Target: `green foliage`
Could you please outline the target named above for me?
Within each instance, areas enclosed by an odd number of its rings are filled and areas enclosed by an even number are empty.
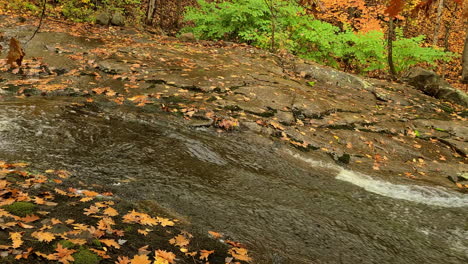
[[[224,40],[243,42],[264,48],[268,47],[272,37],[272,24],[270,11],[264,0],[243,0],[227,1],[219,3],[209,2],[205,0],[198,0],[199,7],[188,7],[185,14],[185,20],[194,22],[195,26],[185,28],[184,31],[193,32],[199,39]],[[288,23],[288,19],[294,17],[301,9],[294,3],[287,1],[276,1],[275,6],[278,11],[276,25],[278,29],[278,34],[276,37],[280,40],[284,40],[288,37],[284,29]]]
[[[198,39],[225,40],[243,42],[262,48],[269,48],[272,42],[273,33],[275,37],[275,48],[285,49],[301,57],[334,67],[344,66],[359,72],[366,72],[387,69],[386,44],[383,33],[379,31],[372,31],[364,33],[356,33],[348,29],[343,30],[331,24],[317,20],[306,14],[303,8],[297,5],[295,1],[236,0],[217,3],[204,0],[198,0],[199,7],[190,7],[186,9],[185,20],[191,22],[192,26],[184,27],[183,32],[193,32]],[[401,72],[416,64],[421,63],[435,64],[437,60],[448,60],[452,59],[452,54],[430,47],[420,47],[425,37],[405,38],[400,35],[394,43],[394,59],[397,71]],[[273,16],[267,3],[273,3]],[[272,31],[274,24],[276,31]]]
[[[12,214],[15,215],[19,216],[24,217],[28,215],[33,214],[35,209],[36,209],[36,205],[32,203],[28,202],[16,202],[9,205],[2,206],[2,208],[6,210]]]
[[[406,70],[412,66],[421,63],[425,63],[435,65],[437,61],[441,60],[444,61],[450,61],[455,55],[455,54],[431,47],[422,47],[423,41],[424,43],[425,36],[421,35],[417,37],[411,38],[404,38],[402,35],[401,30],[396,30],[397,40],[393,44],[395,50],[393,60],[394,58],[395,65],[397,72],[400,72]]]
[[[68,248],[70,249],[75,247],[76,245],[70,241],[68,240],[61,240],[56,244],[61,244],[63,248]]]
[[[74,264],[98,264],[100,261],[100,257],[91,251],[87,249],[81,249],[76,253],[75,253],[72,255],[74,259]]]
[[[95,5],[87,0],[60,0],[61,7],[63,16],[73,21],[80,22],[88,21],[92,21],[93,13],[94,13]]]

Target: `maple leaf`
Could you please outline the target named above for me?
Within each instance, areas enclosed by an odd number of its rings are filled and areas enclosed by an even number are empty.
[[[31,247],[30,247],[25,251],[21,252],[20,254],[15,257],[15,259],[27,259],[32,252],[33,248]]]
[[[212,231],[208,231],[208,232],[212,237],[213,235],[213,238],[217,239],[223,237],[223,235],[217,232]]]
[[[234,247],[230,249],[229,249],[228,253],[232,255],[235,259],[237,259],[241,261],[245,261],[247,262],[251,261],[251,259],[248,255],[248,250],[244,248]]]
[[[84,211],[85,211],[84,214],[89,216],[89,215],[98,213],[100,211],[99,207],[95,206],[91,205],[93,206],[88,207],[90,208],[85,208]]]
[[[130,262],[131,262],[129,258],[125,256],[119,256],[117,260],[116,262],[115,260],[115,264],[130,264]]]
[[[87,243],[86,239],[80,239],[76,238],[78,239],[66,239],[69,241],[74,244],[79,245],[83,245]]]
[[[163,250],[156,250],[155,253],[155,264],[157,263],[160,264],[174,263],[176,257],[174,253]]]
[[[132,259],[130,263],[131,264],[151,264],[151,262],[148,257],[147,255],[135,255]]]
[[[40,219],[37,215],[27,215],[27,216],[20,219],[22,222],[26,223],[30,223],[36,221]]]
[[[157,220],[163,227],[168,226],[174,226],[175,224],[174,222],[166,218],[162,218],[158,217],[156,218]]]
[[[66,248],[63,247],[62,244],[58,243],[56,250],[58,252],[53,254],[57,257],[57,259],[58,261],[65,264],[69,264],[69,263],[74,261],[72,254],[76,252],[76,250],[74,250]]]
[[[104,259],[108,259],[111,258],[108,254],[107,256],[107,252],[103,250],[91,249],[93,248],[89,249],[94,252],[99,256]]]
[[[104,244],[109,247],[113,247],[117,249],[121,248],[120,247],[120,246],[115,240],[111,239],[100,239],[99,241],[103,243]]]
[[[109,216],[115,216],[119,215],[118,211],[111,207],[106,208],[103,212],[105,214]]]
[[[208,250],[200,250],[200,257],[198,257],[202,260],[208,261],[209,255],[213,254],[216,251],[212,250],[210,251]]]
[[[13,248],[17,248],[21,246],[23,244],[22,235],[20,232],[10,232],[10,238],[12,241],[13,242],[12,245]]]
[[[179,234],[179,235],[169,240],[169,243],[173,245],[180,246],[178,247],[183,247],[187,246],[190,242],[185,236]]]
[[[36,231],[31,234],[31,236],[37,239],[42,242],[43,241],[50,242],[55,239],[55,235],[53,233],[47,232]]]

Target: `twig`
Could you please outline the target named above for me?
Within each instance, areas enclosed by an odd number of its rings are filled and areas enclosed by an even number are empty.
[[[42,25],[43,20],[45,16],[46,8],[46,4],[47,0],[43,0],[42,12],[41,15],[39,23],[36,29],[31,37],[25,44],[25,46],[33,39],[40,29]]]

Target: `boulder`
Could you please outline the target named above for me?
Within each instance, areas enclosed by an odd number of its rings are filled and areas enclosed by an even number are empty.
[[[114,13],[110,21],[111,24],[115,26],[124,26],[125,24],[125,18],[121,12],[117,12],[115,13]]]
[[[127,65],[120,62],[115,61],[111,60],[105,60],[97,63],[97,68],[106,73],[111,74],[120,74],[131,71],[130,70],[130,69]]]
[[[184,33],[182,34],[178,37],[180,41],[187,42],[196,42],[196,38],[194,34],[192,33]]]
[[[454,88],[434,72],[420,67],[415,67],[410,70],[405,74],[404,79],[408,84],[428,95],[436,98],[452,102],[463,106],[468,108],[468,95],[462,91]]]
[[[294,116],[292,112],[290,111],[283,111],[281,110],[277,112],[276,116],[278,120],[281,124],[289,126],[293,125],[296,121]]]
[[[309,62],[299,62],[294,64],[294,71],[302,77],[306,79],[313,79],[322,82],[331,83],[338,86],[354,88],[355,89],[362,89],[371,91],[375,90],[372,84],[357,76],[350,74],[328,67]]]
[[[110,12],[104,11],[100,13],[96,16],[96,23],[100,25],[109,25],[111,18],[111,17],[109,13]]]

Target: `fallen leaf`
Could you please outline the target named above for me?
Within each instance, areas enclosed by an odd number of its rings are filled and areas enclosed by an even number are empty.
[[[135,255],[131,261],[130,264],[151,264],[151,262],[148,257],[147,255]]]
[[[36,231],[31,234],[31,236],[37,239],[42,242],[44,241],[49,242],[55,239],[55,235],[53,233],[47,232]]]
[[[213,251],[215,250],[208,251],[210,250],[200,250],[200,257],[198,257],[202,260],[208,261],[209,255],[210,255],[215,252]]]
[[[23,244],[22,235],[20,232],[10,232],[9,234],[11,239],[13,243],[12,244],[12,248],[18,248]]]

